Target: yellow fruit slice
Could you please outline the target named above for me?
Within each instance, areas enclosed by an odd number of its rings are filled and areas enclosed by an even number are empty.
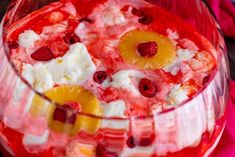
[[[176,55],[176,48],[170,39],[166,37],[155,32],[139,30],[132,30],[123,35],[120,40],[119,44],[120,54],[125,61],[130,64],[134,64],[135,65],[141,69],[147,69],[151,70],[156,69],[160,69],[172,63]],[[158,47],[157,54],[150,58],[143,57],[138,54],[137,49],[137,48],[140,43],[147,42],[151,42],[154,41],[157,43]]]
[[[74,156],[81,157],[79,156],[84,157],[93,157],[95,152],[94,145],[90,144],[86,144],[80,143],[77,141],[73,141],[72,143],[68,144],[68,146],[66,148],[65,156],[68,157]]]
[[[96,131],[99,126],[100,122],[100,120],[90,117],[82,115],[76,114],[76,119],[74,124],[70,123],[66,123],[56,120],[53,119],[55,113],[55,109],[59,108],[51,104],[50,105],[46,105],[44,100],[43,100],[37,96],[35,96],[32,102],[32,104],[30,112],[31,112],[33,116],[45,116],[46,114],[48,121],[48,125],[52,130],[66,133],[72,136],[77,134],[79,131],[83,130],[92,133]],[[92,93],[85,89],[79,86],[66,85],[64,86],[59,86],[52,89],[44,93],[45,95],[46,96],[55,102],[59,104],[64,104],[70,102],[76,102],[80,104],[81,106],[81,112],[94,115],[100,115],[102,114],[102,110],[101,108],[98,100]],[[72,109],[67,109],[61,108],[62,111],[66,113],[67,116],[71,116],[75,114]],[[48,108],[47,109],[44,113],[40,111],[44,108]],[[45,107],[48,106],[50,107]]]

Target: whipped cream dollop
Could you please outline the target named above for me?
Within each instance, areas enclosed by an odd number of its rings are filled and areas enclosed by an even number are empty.
[[[40,92],[43,92],[53,87],[55,83],[62,84],[81,84],[91,77],[91,75],[96,71],[96,67],[92,60],[90,55],[89,54],[85,45],[81,43],[78,43],[71,45],[69,50],[63,57],[59,57],[50,61],[43,63],[38,63],[34,65],[26,64],[23,67],[22,75],[34,88]]]
[[[111,87],[124,89],[130,92],[134,95],[136,96],[140,95],[140,93],[138,89],[134,84],[134,80],[138,84],[141,78],[143,78],[144,75],[140,72],[136,70],[121,70],[119,71],[113,75],[112,76],[112,81],[109,82],[109,80],[104,81],[103,86],[106,87],[111,86]]]
[[[187,92],[180,86],[182,85],[175,85],[170,91],[168,97],[168,102],[172,105],[177,105],[181,103],[189,98],[187,95]]]
[[[102,103],[103,109],[103,116],[106,117],[110,117],[125,118],[126,105],[124,101],[122,100],[115,100],[117,101],[112,101],[108,103]],[[128,129],[129,124],[127,120],[123,120],[103,119],[101,124],[101,128],[105,128],[120,129]]]
[[[29,48],[34,46],[36,41],[40,40],[40,36],[32,30],[27,30],[25,31],[19,35],[18,40],[19,45],[25,48]]]
[[[190,61],[195,55],[195,51],[190,50],[186,49],[178,49],[176,53],[177,53],[177,56],[173,62],[169,65],[163,68],[163,69],[165,72],[169,72],[173,75],[177,75],[181,68],[182,63],[185,61]]]

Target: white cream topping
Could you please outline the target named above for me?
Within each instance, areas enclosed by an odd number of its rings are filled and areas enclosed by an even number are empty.
[[[189,99],[188,98],[187,93],[184,89],[182,89],[181,85],[177,85],[171,89],[167,99],[168,99],[168,102],[172,105],[177,105],[184,101],[185,100]]]
[[[137,84],[143,76],[143,74],[135,70],[120,70],[112,76],[112,81],[110,82],[107,81],[109,80],[104,81],[103,86],[105,87],[110,86],[116,88],[121,88],[130,91],[132,94],[137,96],[141,94],[140,93],[139,91],[133,83],[134,83],[135,80]]]
[[[166,31],[168,35],[168,37],[174,41],[178,39],[179,39],[179,35],[177,31],[173,31],[172,29],[168,28]]]
[[[32,30],[27,30],[25,31],[19,35],[18,40],[19,45],[25,48],[29,48],[34,46],[36,41],[40,40],[40,36]]]
[[[116,100],[118,101],[113,101],[109,103],[103,103],[103,116],[106,117],[125,117],[124,112],[125,114],[126,106],[126,105],[124,101],[122,100]],[[101,124],[101,128],[105,128],[120,129],[128,129],[129,125],[128,121],[126,120],[108,120],[103,119]]]
[[[43,92],[51,88],[52,88],[55,83],[64,84],[70,84],[74,83],[81,84],[88,79],[89,79],[92,74],[96,71],[96,67],[94,63],[93,63],[89,54],[84,44],[78,43],[75,44],[70,46],[70,50],[62,57],[57,58],[47,62],[43,64],[41,63],[33,65],[25,64],[23,67],[22,75],[32,86],[40,92]]]
[[[22,70],[23,68],[22,72],[22,76],[31,84],[34,84],[34,67],[32,65],[28,64],[24,64]]]
[[[67,2],[65,5],[65,7],[60,10],[63,10],[68,13],[74,16],[78,15],[77,14],[76,8],[75,7],[71,2]]]
[[[102,13],[102,18],[105,25],[109,25],[110,26],[122,24],[126,22],[126,20],[124,16],[118,7],[114,6],[110,6],[105,9],[104,10]]]
[[[169,65],[163,68],[164,71],[169,72],[173,75],[177,75],[177,74],[179,71],[183,62],[186,61],[188,61],[195,56],[195,52],[187,49],[178,49],[177,52],[177,56],[173,62]]]
[[[52,76],[48,70],[47,71],[46,67],[41,64],[38,64],[33,66],[29,64],[25,64],[23,67],[22,75],[37,91],[42,92],[46,91],[51,88],[53,87],[54,83],[52,77]]]
[[[126,105],[124,101],[122,100],[116,100],[118,101],[113,101],[109,103],[104,103],[102,104],[103,108],[103,116],[106,117],[125,117],[124,114],[124,113],[126,109]]]
[[[70,46],[70,50],[62,57],[60,57],[49,62],[48,67],[48,69],[52,75],[54,82],[59,83],[65,83],[67,84],[72,83],[76,83],[81,84],[87,80],[96,70],[96,67],[91,58],[89,54],[85,45],[81,43],[77,43]]]
[[[203,68],[203,64],[198,60],[194,58],[192,58],[189,63],[189,64],[193,71],[194,70],[195,71]]]
[[[35,73],[34,74],[35,80],[34,85],[36,90],[40,92],[46,91],[53,87],[54,83],[52,77],[52,76],[49,71],[45,68],[42,67],[40,68],[35,69]]]
[[[23,140],[23,144],[26,145],[40,145],[45,144],[48,140],[49,135],[49,131],[47,129],[42,135],[38,135],[28,134],[24,135]]]
[[[64,32],[66,31],[68,26],[68,22],[66,21],[65,21],[52,25],[43,27],[42,34],[39,35],[43,38],[48,38],[53,36],[51,35],[57,36],[59,32],[60,33]]]

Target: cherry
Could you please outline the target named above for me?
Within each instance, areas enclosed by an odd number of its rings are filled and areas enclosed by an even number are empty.
[[[52,53],[51,49],[50,49],[47,47],[42,47],[40,48],[33,53],[31,54],[31,58],[37,61],[48,61],[54,58],[54,54]]]
[[[144,15],[143,17],[139,18],[138,22],[144,25],[148,25],[152,23],[153,22],[153,18],[152,17],[148,15]]]
[[[65,38],[63,38],[66,43],[71,45],[75,43],[80,42],[80,38],[74,33],[68,33],[63,37]]]
[[[76,113],[72,113],[69,117],[68,115],[66,122],[69,124],[75,124],[76,118]]]
[[[66,110],[62,108],[56,107],[55,111],[54,112],[53,119],[59,121],[63,123],[65,123],[67,118],[67,114]]]
[[[139,146],[148,146],[152,144],[155,138],[154,134],[150,134],[152,135],[149,137],[142,137],[139,142]]]
[[[210,75],[208,75],[204,77],[202,81],[203,85],[205,85],[210,79]]]
[[[78,112],[82,111],[81,110],[81,104],[80,104],[77,102],[66,102],[66,104],[65,102],[63,106],[70,109],[75,110]]]
[[[141,11],[135,8],[132,9],[132,14],[137,16],[140,17],[144,16],[144,13]]]
[[[153,97],[155,96],[157,92],[157,88],[155,84],[151,80],[144,78],[140,80],[139,85],[139,90],[142,95],[146,97]]]
[[[63,108],[64,106],[67,112],[67,118],[66,122],[69,124],[74,124],[76,120],[76,114],[81,111],[81,105],[77,102],[66,102],[68,103],[64,103]]]
[[[157,52],[158,45],[157,44],[155,41],[151,41],[149,42],[144,42],[139,44],[137,48],[139,54],[143,57],[153,57]]]
[[[20,46],[19,45],[16,41],[9,41],[8,44],[9,48],[12,49],[16,49]]]
[[[107,73],[104,71],[97,71],[93,76],[93,80],[99,84],[102,84],[103,82],[107,77]]]
[[[127,139],[126,143],[129,148],[134,148],[136,145],[135,140],[133,136],[131,136]]]

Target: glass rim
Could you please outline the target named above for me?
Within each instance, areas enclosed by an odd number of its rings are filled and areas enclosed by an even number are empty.
[[[172,105],[171,107],[162,111],[159,111],[149,115],[143,116],[136,116],[116,117],[105,117],[97,115],[81,112],[75,113],[78,115],[86,116],[92,118],[108,120],[123,120],[140,119],[144,119],[153,118],[156,116],[175,111],[177,109],[182,107],[186,105],[195,99],[200,96],[201,92],[202,94],[214,79],[217,73],[219,72],[217,68],[215,68],[210,75],[210,77],[209,81],[190,98],[186,100],[175,106]],[[3,49],[9,63],[10,63],[11,67],[14,72],[27,87],[28,88],[33,92],[33,94],[38,96],[45,101],[46,101],[50,104],[48,105],[53,105],[57,107],[64,108],[65,110],[69,110],[68,109],[59,103],[55,102],[54,101],[43,94],[34,89],[30,83],[20,74],[15,65],[10,59],[9,50],[7,45],[4,41],[3,34],[5,33],[4,30],[4,26],[3,24],[6,16],[4,16],[2,20],[1,25],[3,28],[1,34],[0,32],[0,37],[3,43]],[[217,19],[212,9],[206,0],[202,0],[201,2],[204,3],[208,10],[208,13],[213,16],[214,22],[218,24],[218,20]],[[217,58],[215,58],[217,62],[217,65],[220,66],[222,61],[222,56],[226,48],[225,44],[224,43],[222,49],[221,47],[221,52],[219,53]],[[216,30],[218,33],[222,38],[224,41],[224,37],[223,34],[218,31],[220,30]],[[6,15],[9,11],[10,9],[8,8],[5,14]],[[218,25],[218,29],[222,30],[221,29]],[[11,7],[11,9],[15,7],[15,6]]]

